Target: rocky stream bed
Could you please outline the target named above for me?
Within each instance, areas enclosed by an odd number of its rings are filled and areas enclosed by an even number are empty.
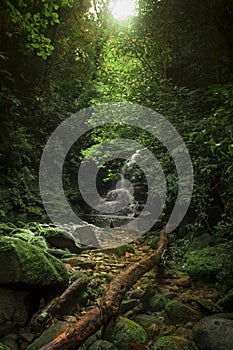
[[[151,233],[131,243],[113,248],[102,247],[95,249],[82,245],[73,238],[73,227],[63,227],[34,223],[14,225],[0,223],[0,350],[38,350],[72,326],[89,310],[97,305],[107,286],[114,278],[133,263],[146,257],[153,252],[159,239],[158,232]],[[163,265],[159,270],[154,268],[141,277],[126,294],[117,316],[88,339],[77,350],[96,350],[100,349],[123,350],[147,350],[233,350],[233,291],[222,292],[216,288],[216,279],[221,269],[222,259],[232,259],[232,244],[221,243],[211,247],[210,241],[203,237],[191,246],[179,260],[174,258],[178,250],[176,241],[172,235],[169,245],[163,256]],[[46,305],[60,295],[75,281],[80,281],[78,287],[52,316],[45,313]],[[32,321],[36,314],[38,322],[36,327]]]

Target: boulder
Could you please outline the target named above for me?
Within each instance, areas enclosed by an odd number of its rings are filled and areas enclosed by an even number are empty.
[[[56,228],[48,228],[40,231],[35,234],[36,236],[38,235],[44,237],[49,244],[50,246],[55,247],[61,249],[67,249],[72,253],[79,254],[82,250],[80,246],[76,243],[72,235],[65,230],[60,229]]]
[[[163,336],[165,337],[160,337],[154,344],[152,348],[154,350],[197,350],[197,349],[193,343],[193,342],[185,338],[177,336]]]
[[[42,251],[43,250],[23,241],[19,238],[7,237],[0,237],[0,266],[3,267],[0,271],[0,286],[15,286],[22,287],[26,286],[41,287],[48,287],[62,289],[68,285],[69,278],[65,267],[63,263],[54,257],[47,253]],[[7,261],[7,268],[4,267]]]
[[[232,336],[233,332],[233,320],[224,318],[220,315],[216,314],[217,315],[213,315],[205,317],[198,322],[193,329],[193,338],[199,350],[232,350],[233,346],[233,340]]]
[[[124,317],[119,317],[114,319],[108,323],[103,332],[102,338],[114,344],[118,348],[122,350],[127,350],[131,348],[131,344],[134,343],[141,344],[145,344],[147,340],[147,334],[145,330],[139,325],[133,321]]]
[[[175,325],[182,325],[188,322],[195,322],[201,319],[202,315],[197,311],[188,306],[187,306],[182,303],[178,301],[171,301],[166,304],[165,309],[165,320],[164,318],[165,323]]]
[[[0,306],[0,337],[2,337],[10,332],[14,329],[20,327],[24,327],[29,319],[29,313],[31,296],[31,292],[27,290],[16,290],[8,288],[0,288],[0,301],[1,299]]]
[[[166,297],[162,294],[155,294],[150,298],[148,303],[149,305],[148,309],[153,312],[157,312],[163,309],[168,301]]]
[[[27,347],[27,350],[38,350],[44,346],[45,345],[49,343],[58,336],[62,333],[66,331],[70,326],[68,322],[62,321],[58,321],[58,322],[53,324],[40,335],[40,337],[35,340],[32,344]]]

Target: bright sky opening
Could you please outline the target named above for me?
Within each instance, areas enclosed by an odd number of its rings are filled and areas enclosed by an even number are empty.
[[[136,5],[137,1],[135,0],[113,0],[110,5],[111,11],[114,18],[120,20],[126,19],[131,16],[135,15],[136,11]]]

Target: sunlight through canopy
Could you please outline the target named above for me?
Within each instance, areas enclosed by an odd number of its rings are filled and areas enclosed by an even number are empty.
[[[114,0],[110,3],[110,7],[112,14],[115,19],[122,20],[127,19],[127,18],[136,14],[136,8],[137,0]]]

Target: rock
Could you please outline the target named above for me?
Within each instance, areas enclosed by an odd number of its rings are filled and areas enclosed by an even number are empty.
[[[149,305],[149,311],[156,312],[157,312],[164,308],[166,304],[168,301],[166,297],[162,294],[155,294],[150,298],[148,303]]]
[[[194,239],[189,246],[189,251],[198,250],[208,247],[214,242],[213,236],[212,236],[208,233],[204,233],[195,238]]]
[[[94,341],[90,346],[88,346],[87,350],[118,350],[115,345],[107,341],[103,340],[98,340]]]
[[[190,341],[192,338],[192,331],[189,329],[183,327],[179,327],[175,332],[174,335],[177,336],[189,339]]]
[[[186,253],[186,260],[187,258],[186,266],[186,270],[191,279],[195,281],[216,282],[218,274],[222,271],[222,262],[227,260],[231,261],[232,257],[233,243],[228,243],[226,244],[219,244],[215,246],[201,249],[201,250]]]
[[[218,314],[214,315],[205,317],[197,323],[193,329],[193,338],[199,350],[232,350],[233,346],[233,340],[232,336],[233,332],[233,320],[221,318]]]
[[[134,248],[128,244],[123,245],[112,248],[104,250],[109,253],[112,253],[118,256],[118,257],[123,256],[127,253],[125,252],[134,253]]]
[[[189,288],[191,285],[190,277],[188,276],[182,276],[182,277],[175,281],[176,285],[179,287],[185,288]]]
[[[188,339],[176,336],[166,336],[159,338],[155,343],[152,348],[154,350],[197,350],[194,344],[190,341]]]
[[[64,321],[58,321],[58,322],[53,324],[40,335],[40,337],[35,340],[32,344],[27,347],[27,350],[38,350],[42,347],[50,342],[54,339],[59,335],[64,332],[69,328],[69,323]]]
[[[75,241],[71,234],[64,230],[55,228],[46,228],[48,229],[44,229],[38,233],[36,233],[36,235],[43,236],[50,245],[57,248],[63,249],[67,248],[71,253],[79,254],[82,250]]]
[[[10,350],[18,350],[18,335],[16,334],[8,334],[7,336],[1,339],[1,343],[10,348]]]
[[[23,327],[25,326],[29,319],[31,292],[27,290],[16,290],[8,288],[0,288],[0,301],[1,299],[0,308],[0,337],[4,336],[13,330],[14,328]]]
[[[138,324],[131,320],[124,317],[119,317],[114,319],[108,323],[103,332],[103,339],[111,342],[118,348],[122,350],[127,350],[131,348],[131,343],[145,344],[147,340],[147,334],[145,330]]]
[[[72,266],[79,266],[85,268],[94,268],[96,266],[96,262],[95,261],[91,261],[86,258],[79,256],[75,256],[73,257],[67,258],[63,258],[62,261],[71,265]]]
[[[190,307],[185,305],[178,301],[170,301],[166,304],[165,309],[165,320],[164,318],[165,323],[175,325],[182,325],[188,322],[194,322],[199,320],[202,316],[200,313]]]
[[[64,264],[54,257],[44,252],[39,248],[25,242],[18,238],[8,237],[0,237],[0,266],[5,266],[7,260],[7,269],[0,269],[0,282],[2,286],[16,286],[21,287],[28,286],[47,287],[61,289],[65,288],[68,284],[69,278]]]
[[[220,307],[223,312],[233,312],[233,289],[231,289],[225,296],[225,297],[221,299],[217,302],[217,306]]]
[[[123,314],[121,313],[126,313],[127,311],[132,310],[132,309],[140,304],[140,300],[138,299],[131,299],[127,300],[123,300],[120,307],[119,312],[119,313]]]
[[[158,317],[154,315],[143,314],[139,314],[131,317],[131,319],[142,327],[146,330],[148,328],[153,324],[162,324],[162,322]]]

